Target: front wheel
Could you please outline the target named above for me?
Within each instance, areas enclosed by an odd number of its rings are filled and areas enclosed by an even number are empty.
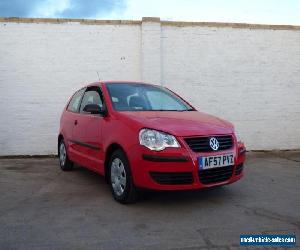
[[[112,193],[115,200],[121,203],[126,204],[135,202],[137,198],[137,191],[134,185],[129,165],[128,161],[126,156],[122,150],[116,150],[112,155],[109,163],[110,169],[110,184]]]
[[[69,160],[65,144],[63,139],[62,138],[59,142],[58,147],[58,154],[60,167],[63,171],[67,171],[72,169],[73,167],[73,162],[72,162]]]

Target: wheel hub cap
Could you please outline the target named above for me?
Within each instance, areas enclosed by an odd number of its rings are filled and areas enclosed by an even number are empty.
[[[64,166],[65,165],[66,157],[66,151],[64,143],[61,143],[60,145],[60,149],[59,153],[60,151],[59,158],[61,166]]]
[[[118,158],[116,158],[112,161],[111,168],[111,183],[115,194],[119,196],[122,195],[125,189],[126,185],[126,173],[123,162]]]

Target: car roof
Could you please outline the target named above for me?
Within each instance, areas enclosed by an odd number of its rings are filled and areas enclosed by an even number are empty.
[[[86,85],[86,87],[98,85],[105,84],[134,84],[132,85],[137,84],[153,85],[155,86],[155,84],[153,84],[137,81],[99,81],[91,83],[90,83]]]

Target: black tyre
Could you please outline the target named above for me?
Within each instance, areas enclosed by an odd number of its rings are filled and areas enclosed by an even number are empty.
[[[62,138],[59,142],[58,147],[58,155],[60,167],[63,171],[68,171],[73,169],[73,162],[70,161],[68,157],[67,150],[63,139]]]
[[[115,200],[123,204],[134,203],[137,199],[137,191],[134,185],[130,168],[129,163],[125,154],[122,150],[116,150],[112,155],[109,162],[110,180],[109,178],[112,193]]]

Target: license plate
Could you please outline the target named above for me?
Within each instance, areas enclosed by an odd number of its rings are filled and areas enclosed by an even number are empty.
[[[234,155],[232,154],[227,154],[225,155],[210,156],[204,157],[200,157],[198,158],[199,170],[203,170],[208,169],[222,167],[233,165],[234,165]]]

